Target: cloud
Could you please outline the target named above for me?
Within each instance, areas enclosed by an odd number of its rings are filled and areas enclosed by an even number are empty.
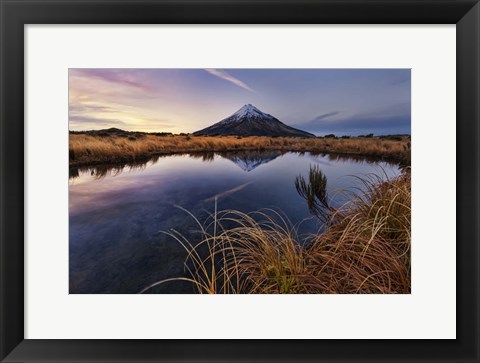
[[[77,103],[75,104],[70,104],[69,107],[69,114],[72,115],[79,115],[87,113],[98,112],[116,112],[117,110],[111,107],[108,106],[93,104]]]
[[[239,87],[240,87],[254,93],[256,93],[256,91],[254,90],[242,81],[233,76],[225,71],[217,69],[205,69],[205,71],[217,77],[232,83]]]
[[[374,118],[354,117],[337,120],[334,122],[317,123],[315,124],[311,123],[300,125],[294,125],[294,126],[319,135],[332,133],[350,135],[368,134],[372,133],[376,135],[387,134],[411,134],[410,116],[391,116],[390,117]]]
[[[390,85],[397,85],[409,82],[411,81],[410,75],[409,77],[403,78],[398,79],[391,82]]]
[[[155,131],[174,128],[176,126],[172,124],[166,119],[157,119],[143,118],[132,121],[133,120],[122,120],[115,118],[75,115],[70,115],[69,120],[69,130],[84,130],[104,128],[115,127],[131,131],[140,129],[145,130],[151,130]]]
[[[127,126],[127,124],[121,120],[115,119],[102,118],[83,116],[69,116],[69,130],[83,130],[95,128],[101,128],[116,127],[121,128]]]
[[[296,127],[302,128],[308,130],[316,130],[322,128],[325,123],[331,122],[333,121],[328,119],[339,114],[341,113],[338,111],[334,111],[332,112],[326,113],[319,115],[311,120],[301,123],[294,125]]]
[[[328,113],[322,114],[313,119],[312,122],[316,121],[320,121],[328,118],[332,116],[334,116],[340,113],[341,112],[335,111],[334,112],[330,112]]]
[[[74,75],[82,77],[93,78],[99,79],[105,81],[112,83],[126,85],[142,90],[147,91],[151,89],[147,84],[146,80],[139,71],[132,70],[110,69],[71,69],[70,72]]]
[[[376,112],[359,114],[341,118],[333,117],[341,113],[339,112],[331,112],[322,114],[307,122],[296,124],[294,126],[307,131],[318,134],[338,133],[340,134],[355,135],[368,133],[381,134],[398,134],[403,133],[407,134],[411,132],[410,103],[402,103],[400,104],[392,105]]]

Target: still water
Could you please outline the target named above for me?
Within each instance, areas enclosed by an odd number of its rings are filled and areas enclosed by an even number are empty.
[[[296,228],[302,237],[322,230],[323,226],[316,218],[312,218],[305,200],[298,194],[294,183],[298,174],[307,177],[310,166],[317,165],[328,179],[327,190],[334,203],[342,203],[345,194],[338,191],[362,186],[354,176],[364,176],[371,173],[382,174],[391,177],[401,173],[398,165],[381,161],[308,153],[284,153],[273,151],[260,152],[240,152],[175,155],[158,157],[142,164],[136,164],[74,169],[70,170],[69,189],[69,272],[69,293],[136,293],[154,282],[168,278],[184,276],[183,262],[186,254],[180,244],[161,232],[174,228],[189,238],[196,238],[198,228],[193,219],[184,211],[174,206],[181,206],[194,214],[200,221],[204,221],[214,211],[216,199],[218,210],[232,209],[248,212],[269,208],[283,213]],[[173,282],[148,291],[152,293],[193,293],[192,287],[185,283]]]

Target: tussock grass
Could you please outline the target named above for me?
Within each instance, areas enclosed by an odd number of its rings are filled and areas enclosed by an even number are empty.
[[[403,161],[410,160],[410,142],[408,137],[403,137],[399,140],[393,140],[377,138],[352,138],[346,139],[316,138],[270,137],[253,137],[217,136],[163,135],[144,134],[133,137],[124,137],[124,135],[110,135],[104,136],[74,133],[70,135],[69,144],[70,166],[77,166],[107,163],[126,162],[144,159],[154,155],[177,153],[232,151],[245,150],[269,150],[347,154],[380,157]]]
[[[366,190],[356,195],[353,200],[333,213],[332,218],[335,222],[331,224],[325,233],[317,237],[308,249],[308,254],[311,259],[308,275],[318,292],[335,293],[410,293],[411,198],[410,174],[407,172],[395,179],[384,181],[378,176],[372,176],[367,179],[360,179]]]
[[[410,176],[408,169],[400,176],[389,180],[379,176],[372,176],[360,179],[364,186],[353,193],[352,200],[339,208],[329,208],[330,220],[324,233],[312,236],[306,245],[300,240],[291,224],[279,214],[273,211],[262,211],[248,214],[231,210],[215,212],[207,222],[203,224],[186,210],[196,220],[202,237],[199,243],[190,242],[174,229],[167,233],[185,248],[187,255],[185,266],[188,277],[160,281],[145,288],[142,292],[146,292],[155,286],[168,282],[183,280],[191,282],[198,293],[216,294],[241,293],[361,294],[368,293],[400,294],[410,293],[410,242],[411,199]]]

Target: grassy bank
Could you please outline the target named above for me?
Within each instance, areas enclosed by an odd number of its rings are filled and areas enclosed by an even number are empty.
[[[299,179],[298,186],[308,195],[313,195],[311,202],[316,205],[317,216],[326,222],[326,230],[322,233],[311,236],[307,243],[298,237],[295,229],[279,215],[272,212],[247,214],[236,211],[215,212],[204,225],[197,220],[202,237],[200,243],[193,243],[174,230],[167,233],[187,250],[185,265],[188,277],[175,278],[158,282],[145,288],[142,292],[150,291],[155,286],[182,280],[191,282],[198,293],[300,293],[305,294],[410,293],[410,260],[411,200],[410,173],[406,171],[396,179],[388,180],[373,176],[362,180],[363,188],[355,193],[351,201],[339,208],[328,207],[324,193],[324,182],[318,170],[313,170],[309,181]]]
[[[209,136],[145,134],[138,133],[122,134],[117,135],[109,134],[104,135],[100,134],[96,135],[80,133],[71,133],[69,141],[70,166],[78,166],[135,161],[148,158],[154,155],[177,153],[210,152],[245,150],[269,150],[328,153],[332,153],[378,157],[407,162],[410,158],[410,141],[408,137],[399,137],[395,139],[384,139],[375,137],[365,138],[320,138],[262,137]]]

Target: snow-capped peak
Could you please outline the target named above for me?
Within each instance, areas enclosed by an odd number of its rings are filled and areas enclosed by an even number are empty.
[[[250,104],[247,104],[242,107],[235,113],[232,116],[238,119],[239,118],[252,116],[257,118],[261,117],[265,117],[270,118],[271,116],[267,114],[264,113],[254,106]]]

